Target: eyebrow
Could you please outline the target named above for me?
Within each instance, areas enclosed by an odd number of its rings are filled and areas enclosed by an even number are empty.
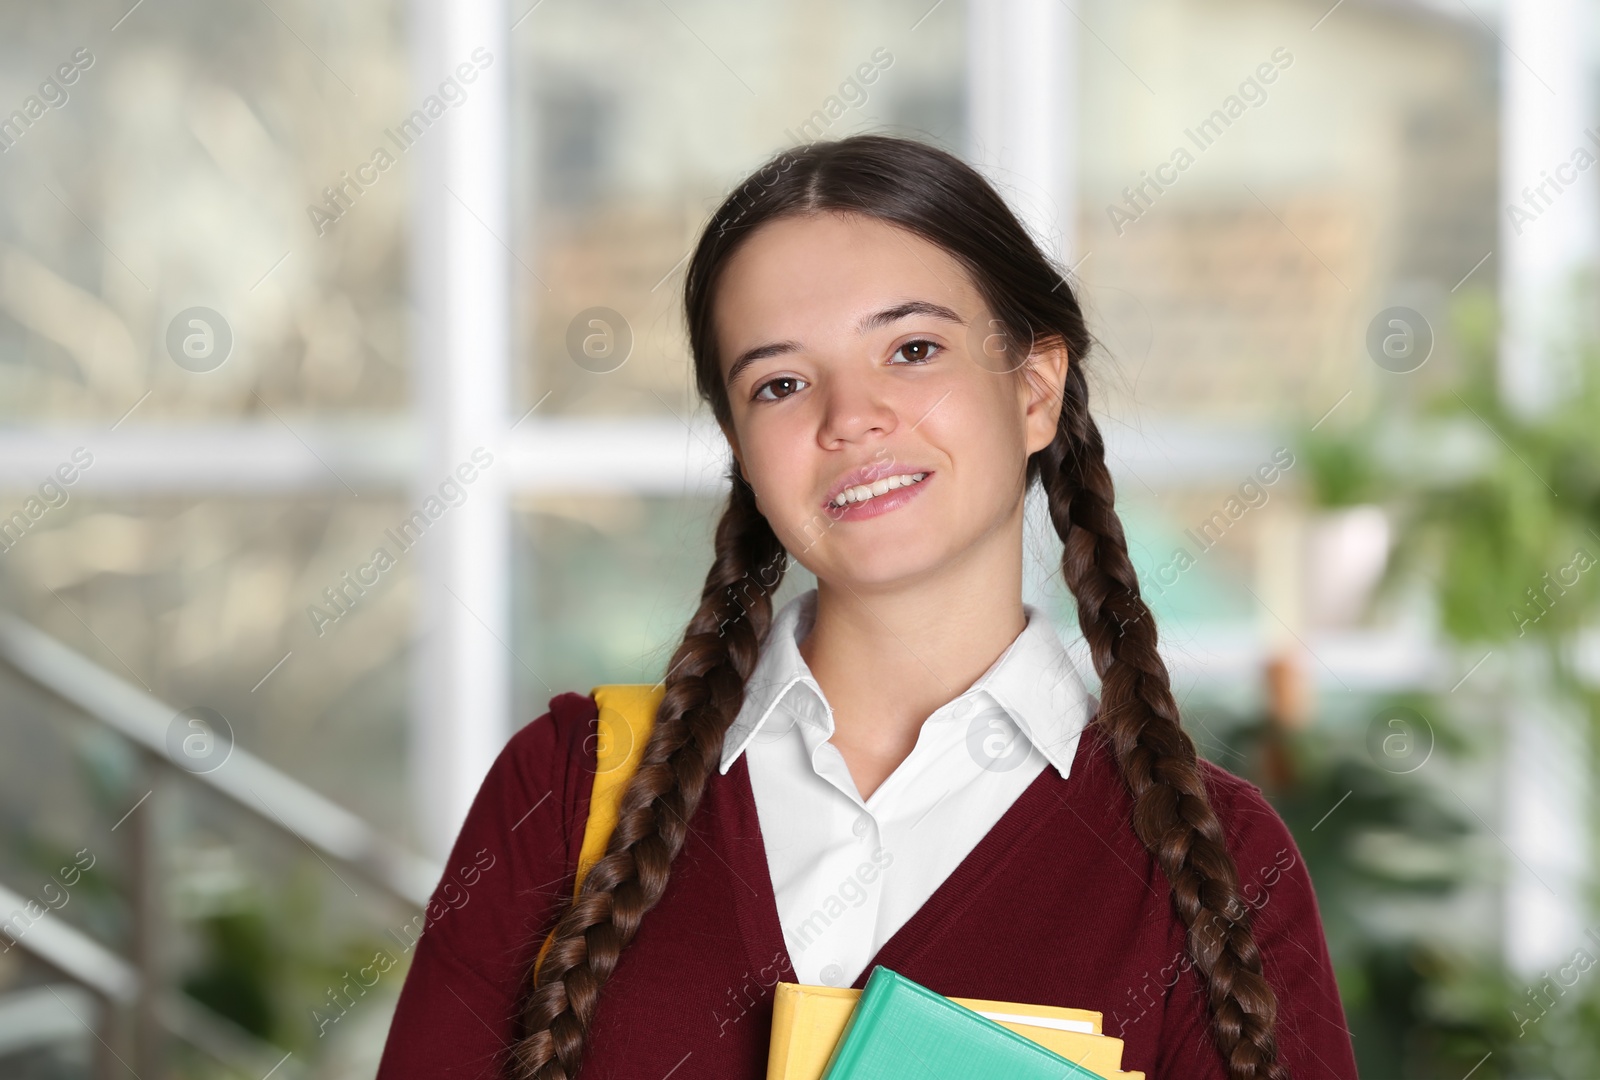
[[[953,309],[925,300],[912,300],[866,315],[857,326],[858,335],[913,315],[921,315],[965,326],[965,322]],[[799,342],[792,340],[765,343],[742,352],[730,367],[725,384],[732,387],[747,366],[760,360],[797,351],[802,347]]]

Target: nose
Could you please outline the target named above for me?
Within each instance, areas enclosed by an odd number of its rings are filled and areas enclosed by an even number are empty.
[[[838,374],[829,380],[823,390],[823,412],[818,431],[818,443],[825,449],[836,449],[845,444],[886,436],[898,427],[898,416],[892,402],[884,392],[888,389],[866,374]]]

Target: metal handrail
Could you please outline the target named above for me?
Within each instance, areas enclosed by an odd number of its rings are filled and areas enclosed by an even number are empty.
[[[163,773],[180,773],[230,798],[256,818],[295,838],[315,854],[345,864],[395,897],[418,908],[425,908],[443,867],[389,840],[357,815],[233,744],[221,764],[206,772],[187,768],[168,749],[168,733],[175,718],[185,715],[15,616],[0,612],[0,661],[137,747]],[[137,1065],[158,1073],[163,1054],[158,1033],[167,1032],[214,1057],[258,1074],[299,1074],[300,1068],[274,1047],[180,993],[169,991],[160,976],[161,890],[154,880],[159,859],[151,809],[132,820],[126,833],[132,877],[129,884],[134,928],[131,960],[123,958],[63,921],[47,917],[31,921],[20,945],[61,974],[93,992],[110,1008],[132,1010]],[[99,1056],[100,1074],[115,1075],[113,1062],[127,1066],[104,1036],[94,1032],[105,1054]],[[27,905],[26,899],[0,885],[0,911]],[[152,774],[152,794],[159,800],[164,777]]]
[[[256,816],[322,853],[347,864],[401,899],[419,908],[426,907],[443,866],[392,842],[360,817],[235,745],[225,763],[211,772],[193,772],[174,763],[173,769],[222,793]],[[171,762],[167,747],[167,729],[179,710],[129,683],[14,615],[0,612],[0,658],[31,681],[79,708],[82,712],[162,760]]]
[[[133,965],[46,908],[14,943],[71,981],[89,990],[102,1001],[123,1006],[135,1003],[143,991],[143,978]],[[163,1028],[221,1062],[261,1075],[267,1070],[277,1068],[276,1076],[300,1076],[304,1070],[283,1051],[182,994],[160,994],[152,1013]],[[29,900],[0,883],[0,910],[25,909]],[[76,1017],[94,1035],[94,1025],[83,1016]]]
[[[128,962],[95,940],[59,918],[47,907],[37,919],[30,918],[27,932],[16,939],[15,946],[24,948],[62,974],[106,999],[121,1003],[131,1003],[139,993],[140,975]],[[0,883],[0,911],[22,911],[28,907],[30,900]]]

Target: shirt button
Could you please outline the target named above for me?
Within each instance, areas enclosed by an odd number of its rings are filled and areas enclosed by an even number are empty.
[[[820,978],[825,985],[836,987],[843,985],[844,979],[844,973],[840,964],[832,963],[823,968],[820,973]]]
[[[864,814],[856,819],[852,827],[852,832],[859,838],[865,839],[873,824],[872,820],[869,816]]]

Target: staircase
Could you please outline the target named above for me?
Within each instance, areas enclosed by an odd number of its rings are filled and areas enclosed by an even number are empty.
[[[88,1042],[91,1074],[103,1078],[135,1076],[148,1080],[168,1076],[170,1042],[175,1039],[227,1068],[266,1080],[304,1080],[313,1076],[308,1064],[281,1047],[270,1045],[170,985],[162,955],[162,936],[169,917],[160,876],[162,837],[150,824],[154,815],[131,813],[112,830],[125,846],[128,902],[132,915],[130,955],[121,955],[40,903],[0,880],[0,954],[21,949],[58,978],[0,994],[0,1073],[7,1075],[84,1075],[69,1064]],[[442,868],[392,842],[355,814],[235,745],[221,767],[199,773],[182,767],[169,755],[168,730],[177,710],[23,621],[0,612],[0,664],[70,705],[89,722],[112,732],[139,755],[152,797],[173,784],[199,784],[221,794],[297,847],[304,847],[331,869],[343,867],[415,912],[424,909]],[[22,1063],[53,1060],[52,1053],[69,1069],[36,1071]]]

